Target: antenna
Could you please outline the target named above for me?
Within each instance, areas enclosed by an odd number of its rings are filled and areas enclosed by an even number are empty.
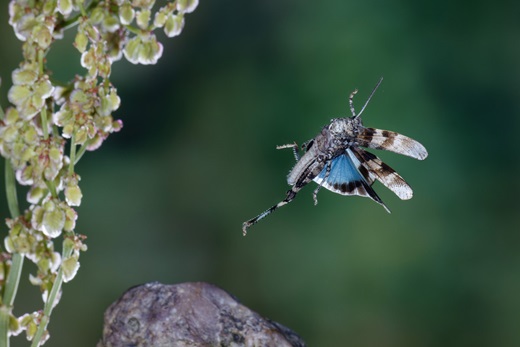
[[[355,118],[359,117],[361,115],[368,104],[375,92],[377,90],[383,79],[383,77],[382,76],[372,91],[370,95],[364,105],[360,112],[353,118]]]

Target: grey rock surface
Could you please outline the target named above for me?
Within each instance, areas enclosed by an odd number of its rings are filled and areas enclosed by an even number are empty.
[[[262,347],[272,346],[287,347],[304,347],[305,343],[297,334],[282,325],[265,318],[241,304],[232,295],[213,285],[206,283],[184,283],[173,285],[166,285],[154,282],[131,288],[106,310],[104,320],[103,337],[96,347],[138,347],[151,346],[164,347],[168,346],[183,347],[205,346]]]

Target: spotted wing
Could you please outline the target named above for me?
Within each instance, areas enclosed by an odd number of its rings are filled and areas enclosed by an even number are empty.
[[[393,192],[402,200],[406,200],[411,199],[413,195],[413,191],[403,178],[389,166],[383,162],[375,155],[355,146],[352,151],[363,167],[368,173],[370,177],[374,180],[376,179]]]
[[[362,164],[350,148],[343,153],[331,160],[320,173],[320,174],[313,179],[316,183],[333,192],[343,195],[356,195],[370,198],[384,207],[389,212],[389,210],[371,186],[376,178],[370,175],[368,171]],[[327,165],[330,165],[330,170],[327,176]]]
[[[355,141],[358,145],[363,147],[394,152],[420,160],[425,159],[428,155],[427,151],[423,145],[417,141],[404,135],[391,131],[372,128],[362,128]]]

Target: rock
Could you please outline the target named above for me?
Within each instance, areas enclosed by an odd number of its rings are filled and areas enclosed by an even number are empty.
[[[269,346],[284,347],[305,347],[303,340],[295,333],[282,325],[265,318],[241,304],[232,295],[213,285],[206,283],[184,283],[173,285],[165,285],[157,282],[153,282],[131,288],[116,302],[107,309],[104,316],[103,337],[96,347],[116,347],[125,346],[130,347],[202,346],[265,347]]]

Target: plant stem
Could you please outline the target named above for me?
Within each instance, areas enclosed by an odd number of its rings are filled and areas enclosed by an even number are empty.
[[[142,30],[137,28],[130,25],[125,25],[124,27],[129,31],[137,35],[139,35],[143,32]]]
[[[0,346],[3,347],[9,347],[9,337],[8,333],[9,329],[9,321],[10,313],[8,307],[4,305],[3,304],[0,308]]]
[[[75,163],[73,164],[77,164],[85,152],[87,148],[90,143],[90,140],[87,140],[82,144],[80,148],[77,152],[76,154]]]
[[[70,160],[68,170],[68,174],[71,175],[74,173],[74,166],[76,162],[76,150],[75,137],[75,133],[73,132],[71,137],[70,144]]]
[[[44,309],[43,316],[41,320],[32,342],[31,347],[36,347],[40,346],[41,340],[49,322],[51,313],[53,309],[56,304],[56,299],[63,283],[63,269],[61,266],[57,275],[48,298],[45,304]],[[70,257],[73,249],[71,243],[64,241],[63,246],[62,261]]]
[[[48,132],[47,117],[47,111],[46,107],[43,107],[41,111],[41,119],[43,134],[45,140],[47,140],[49,136]]]
[[[24,256],[19,253],[14,253],[12,259],[12,263],[6,282],[6,286],[4,294],[4,306],[12,308],[18,287],[20,276],[22,271],[23,265]]]
[[[80,9],[80,13],[79,13],[72,17],[68,18],[68,19],[58,23],[56,27],[57,31],[62,29],[66,30],[78,24],[79,22],[80,17],[87,17],[89,12],[99,3],[99,0],[93,0],[86,9],[85,9],[83,5],[80,1],[79,3]]]
[[[58,194],[55,187],[54,181],[44,181],[44,182],[49,190],[50,193],[53,198],[57,198],[58,196]]]
[[[9,321],[12,308],[19,284],[23,266],[24,256],[19,253],[14,253],[12,257],[12,261],[6,280],[3,296],[2,305],[0,308],[0,347],[9,347]],[[9,159],[5,159],[5,175],[6,195],[10,212],[12,219],[16,218],[20,215],[17,198],[16,183],[14,173]]]
[[[5,180],[6,194],[8,205],[9,210],[12,218],[17,218],[20,214],[18,204],[15,176],[9,159],[5,159]]]

